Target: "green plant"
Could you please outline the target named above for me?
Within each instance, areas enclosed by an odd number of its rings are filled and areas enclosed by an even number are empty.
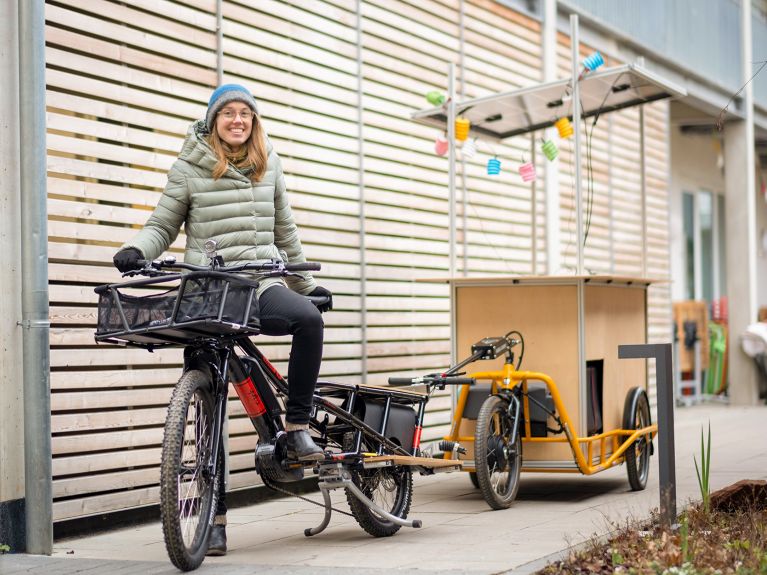
[[[0,544],[0,554],[2,554],[6,553],[10,551],[10,547],[9,546],[4,544]]]
[[[689,552],[689,525],[687,516],[683,515],[681,520],[680,529],[680,549],[683,563],[690,561]]]
[[[699,469],[697,460],[694,455],[694,460],[697,477],[702,498],[704,512],[708,514],[710,510],[710,484],[709,486],[710,472],[711,442],[711,435],[710,422],[709,420],[707,445],[704,445],[704,439],[703,430],[701,430],[701,464]]]
[[[618,566],[623,564],[624,563],[624,559],[622,555],[618,552],[612,549],[611,554],[611,558],[612,566]]]

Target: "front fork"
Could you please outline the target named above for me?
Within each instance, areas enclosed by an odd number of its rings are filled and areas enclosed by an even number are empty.
[[[206,474],[210,479],[215,479],[215,474],[219,464],[219,455],[224,451],[218,447],[223,440],[223,433],[226,417],[228,384],[227,377],[229,361],[231,351],[226,348],[221,349],[195,348],[187,347],[184,352],[184,371],[195,369],[202,371],[207,374],[212,385],[211,391],[214,399],[214,410],[212,426],[212,439],[210,447],[211,451],[208,464],[206,466]]]
[[[519,430],[519,416],[521,407],[521,403],[517,395],[512,393],[510,395],[508,413],[511,420],[511,431],[510,444],[511,446],[516,445],[517,437]]]

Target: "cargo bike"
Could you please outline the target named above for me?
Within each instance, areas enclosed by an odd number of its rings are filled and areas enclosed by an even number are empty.
[[[483,338],[471,346],[471,355],[451,369],[451,374],[476,361],[503,358],[502,369],[470,372],[471,385],[463,385],[459,388],[450,431],[441,444],[447,450],[442,457],[463,459],[463,470],[469,472],[473,484],[480,489],[488,505],[495,510],[508,508],[517,495],[521,471],[554,472],[579,472],[585,475],[591,475],[617,465],[625,463],[631,490],[644,490],[648,479],[650,455],[654,452],[652,441],[658,426],[652,423],[647,393],[641,386],[628,389],[623,406],[622,428],[601,430],[581,438],[572,422],[555,381],[545,373],[520,370],[524,354],[524,340],[521,333],[513,331],[503,336]],[[570,449],[576,466],[566,468],[536,467],[536,462],[523,463],[525,448],[538,444],[566,444]],[[515,366],[515,347],[518,352]],[[472,426],[466,431],[466,422]]]
[[[280,260],[226,267],[212,245],[208,245],[210,266],[197,266],[176,262],[174,257],[140,263],[144,268],[124,275],[145,277],[95,288],[99,298],[96,342],[142,347],[150,351],[171,346],[184,347],[184,368],[169,403],[162,446],[160,481],[160,512],[166,548],[172,564],[184,571],[196,569],[204,559],[224,471],[223,433],[231,381],[258,436],[254,465],[265,485],[280,492],[294,495],[284,487],[303,478],[308,471],[317,475],[325,513],[321,524],[304,532],[307,537],[318,534],[328,526],[332,510],[329,491],[344,488],[352,516],[365,531],[376,537],[391,536],[403,526],[421,527],[421,521],[407,518],[412,498],[412,473],[428,474],[459,469],[463,463],[457,460],[422,456],[420,444],[425,408],[432,392],[445,386],[471,384],[470,378],[439,374],[423,378],[425,393],[402,389],[327,382],[317,382],[309,430],[316,444],[325,451],[324,461],[303,463],[288,459],[283,414],[289,384],[249,338],[259,334],[257,287],[260,278],[296,275],[303,271],[319,270],[319,263],[286,264]]]

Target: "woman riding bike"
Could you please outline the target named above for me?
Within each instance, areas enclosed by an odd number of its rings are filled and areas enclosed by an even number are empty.
[[[230,265],[273,259],[294,263],[306,261],[291,212],[280,160],[264,131],[255,100],[249,91],[241,85],[225,84],[211,94],[205,119],[194,122],[189,128],[181,152],[168,173],[168,182],[156,208],[140,232],[114,255],[114,265],[122,272],[138,268],[138,260],[158,258],[175,240],[183,224],[186,232],[185,262],[197,265],[208,264],[203,243],[210,238],[216,241],[218,253]],[[320,313],[332,308],[331,291],[317,285],[310,273],[297,277],[263,279],[258,290],[262,334],[279,336],[291,334],[293,338],[288,369],[289,395],[286,406],[287,455],[300,461],[321,460],[324,456],[308,434],[309,415],[322,357],[324,323]],[[226,521],[225,486],[221,480],[221,492],[209,544],[208,555],[226,554]],[[304,295],[326,296],[329,302],[318,309]]]

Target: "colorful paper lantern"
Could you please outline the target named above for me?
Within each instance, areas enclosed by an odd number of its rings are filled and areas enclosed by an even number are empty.
[[[443,104],[446,98],[445,95],[440,92],[435,90],[436,91],[431,91],[426,94],[426,100],[434,106],[439,106]]]
[[[542,150],[546,158],[550,161],[555,160],[558,155],[558,149],[555,143],[551,140],[543,140]]]
[[[524,182],[530,182],[536,180],[536,172],[534,164],[531,162],[527,162],[520,165],[519,172]]]
[[[487,175],[499,175],[501,168],[501,162],[496,158],[490,158],[487,163]]]
[[[469,159],[475,156],[477,151],[476,144],[474,139],[467,139],[463,144],[461,148],[461,154],[464,159]]]
[[[582,63],[583,63],[584,67],[590,71],[594,71],[595,70],[604,64],[604,60],[600,52],[597,51],[592,54],[584,59]]]
[[[468,137],[469,132],[470,128],[470,120],[466,118],[462,117],[456,117],[455,122],[455,136],[456,140],[461,141],[465,141]]]
[[[441,135],[436,138],[434,146],[435,152],[438,156],[443,156],[447,153],[449,148],[449,144],[447,138]]]
[[[558,131],[559,137],[563,139],[569,138],[574,135],[574,129],[567,117],[562,117],[557,120],[554,124]]]

